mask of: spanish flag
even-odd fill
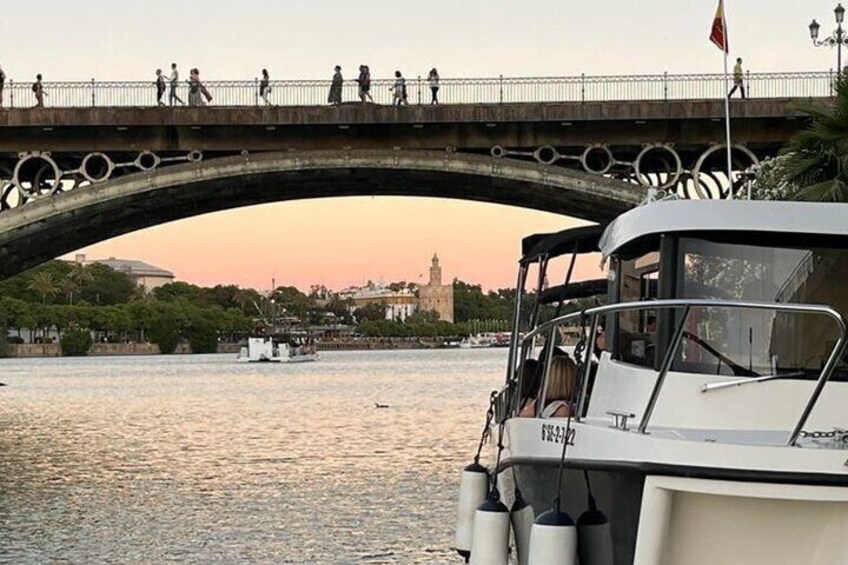
[[[729,53],[729,49],[727,33],[727,29],[725,17],[724,4],[723,0],[719,0],[719,2],[715,17],[713,22],[710,36],[710,40],[725,53]]]

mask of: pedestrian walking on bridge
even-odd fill
[[[439,105],[438,97],[439,88],[439,82],[440,78],[438,72],[436,68],[432,68],[429,73],[427,80],[429,84],[431,92],[431,105]]]
[[[396,79],[394,85],[391,89],[393,91],[394,105],[400,106],[401,105],[408,105],[407,92],[405,79],[402,76],[401,72],[399,70],[394,72]]]
[[[742,59],[737,57],[737,61],[733,71],[733,78],[734,86],[728,94],[729,99],[737,90],[740,90],[741,96],[742,99],[746,99],[746,95],[744,83],[744,74],[742,66]]]
[[[357,80],[359,87],[359,95],[360,99],[363,104],[367,101],[374,102],[370,92],[371,83],[370,70],[367,65],[359,65],[360,74]]]
[[[155,81],[157,96],[157,105],[161,107],[165,105],[163,101],[163,97],[166,90],[166,81],[161,69],[156,69],[155,73],[156,75],[156,81]]]
[[[173,106],[176,103],[183,105],[186,103],[177,95],[177,90],[179,82],[179,74],[176,63],[172,63],[171,67],[172,71],[169,79],[170,81],[169,106]]]
[[[271,105],[268,97],[271,92],[269,73],[267,69],[262,69],[262,78],[259,85],[259,94],[262,99],[266,105]]]
[[[328,103],[332,105],[340,105],[342,101],[343,75],[342,77],[341,66],[335,65],[335,72],[332,81],[328,97]]]
[[[44,96],[46,96],[43,85],[42,78],[42,74],[37,74],[36,78],[36,82],[32,86],[32,90],[35,96],[36,100],[36,108],[44,108]]]
[[[0,66],[0,107],[2,107],[3,103],[3,93],[5,85],[5,82],[6,76],[2,68],[2,66]]]

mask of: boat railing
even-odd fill
[[[597,334],[600,316],[608,314],[647,310],[682,310],[682,314],[657,371],[657,376],[638,427],[638,433],[646,433],[669,372],[681,346],[692,311],[698,309],[741,309],[827,316],[836,323],[839,333],[838,340],[831,350],[816,382],[815,387],[789,437],[787,446],[795,446],[810,416],[844,352],[848,341],[848,322],[838,311],[826,305],[704,299],[665,299],[611,304],[563,315],[541,324],[523,336],[520,342],[522,351],[526,351],[538,337],[545,337],[546,346],[544,375],[548,374],[553,356],[548,348],[554,348],[556,328],[576,321],[589,328],[588,338],[590,342],[580,353],[583,357],[577,361],[588,367],[593,353],[594,338]],[[587,386],[580,386],[575,419],[581,420],[587,396]],[[518,380],[513,379],[515,385],[520,390],[520,374]],[[747,379],[733,384],[739,384],[754,380]],[[543,393],[542,404],[545,400]]]

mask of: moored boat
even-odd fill
[[[847,336],[848,212],[847,205],[729,201],[675,201],[650,204],[625,213],[606,228],[583,228],[525,239],[519,270],[516,312],[505,387],[492,397],[489,414],[500,447],[484,495],[535,516],[529,532],[513,517],[514,548],[520,563],[659,565],[802,563],[820,565],[848,562],[848,367],[844,361]],[[608,266],[607,304],[566,314],[564,306],[577,289],[570,277],[579,256],[600,251]],[[474,548],[485,542],[497,544],[497,564],[507,560],[500,534],[469,539],[468,508],[459,508],[464,521],[456,547],[474,562]],[[542,283],[553,261],[570,260],[565,282],[558,290],[542,291]],[[521,301],[531,270],[536,276],[536,303],[531,312],[522,312]],[[565,335],[577,336],[577,344],[563,352]],[[518,321],[530,319],[528,331],[520,337]],[[482,506],[475,518],[493,519]],[[462,504],[480,501],[466,492]]]

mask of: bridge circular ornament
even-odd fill
[[[702,169],[708,158],[718,151],[726,151],[728,145],[724,144],[716,144],[704,151],[699,158],[691,173],[694,187],[698,197],[707,199],[712,197],[703,189],[704,185],[701,181],[700,177],[702,173]],[[759,164],[759,160],[753,152],[744,145],[735,144],[731,144],[731,150],[740,152],[750,159],[750,165],[755,165]],[[728,184],[727,190],[732,196],[733,186],[733,178],[727,178]],[[724,197],[724,192],[719,186],[719,197]],[[717,177],[711,174],[710,177],[717,182]],[[728,171],[722,171],[726,174]],[[731,155],[731,162],[733,160]]]
[[[507,156],[507,150],[502,146],[498,145],[492,147],[490,151],[491,156],[497,159],[501,159]]]
[[[202,151],[196,149],[189,152],[186,157],[189,162],[197,162],[203,160],[203,155]]]
[[[562,157],[557,150],[552,146],[546,145],[536,149],[533,153],[534,159],[540,164],[548,166],[552,165]]]
[[[665,190],[673,187],[678,184],[683,173],[682,161],[676,150],[670,145],[657,143],[645,146],[639,154],[633,164],[636,179],[638,180],[639,184],[646,188],[656,188],[661,190]],[[675,169],[666,171],[669,176],[666,181],[658,186],[653,186],[650,181],[647,175],[642,173],[642,160],[652,153],[668,154],[672,157],[673,167],[668,167]],[[664,164],[668,165],[667,161],[663,159]]]
[[[145,150],[140,152],[133,163],[135,167],[144,172],[148,172],[157,168],[161,162],[161,158],[155,153],[149,150]]]
[[[25,155],[17,162],[13,173],[12,182],[20,192],[28,197],[36,199],[52,195],[60,190],[62,174],[56,161],[48,153],[34,152]],[[52,173],[52,184],[44,176],[45,172]],[[41,166],[37,167],[40,161]],[[34,164],[37,168],[33,169]]]
[[[105,154],[101,152],[94,152],[86,155],[83,160],[80,167],[80,174],[88,181],[92,183],[98,183],[107,181],[111,176],[115,168],[114,162]]]
[[[609,147],[603,144],[595,144],[587,147],[580,157],[580,162],[585,171],[593,174],[602,175],[608,173],[612,168],[615,163],[615,159]],[[599,153],[601,155],[603,166],[596,168],[589,164],[589,160]]]

